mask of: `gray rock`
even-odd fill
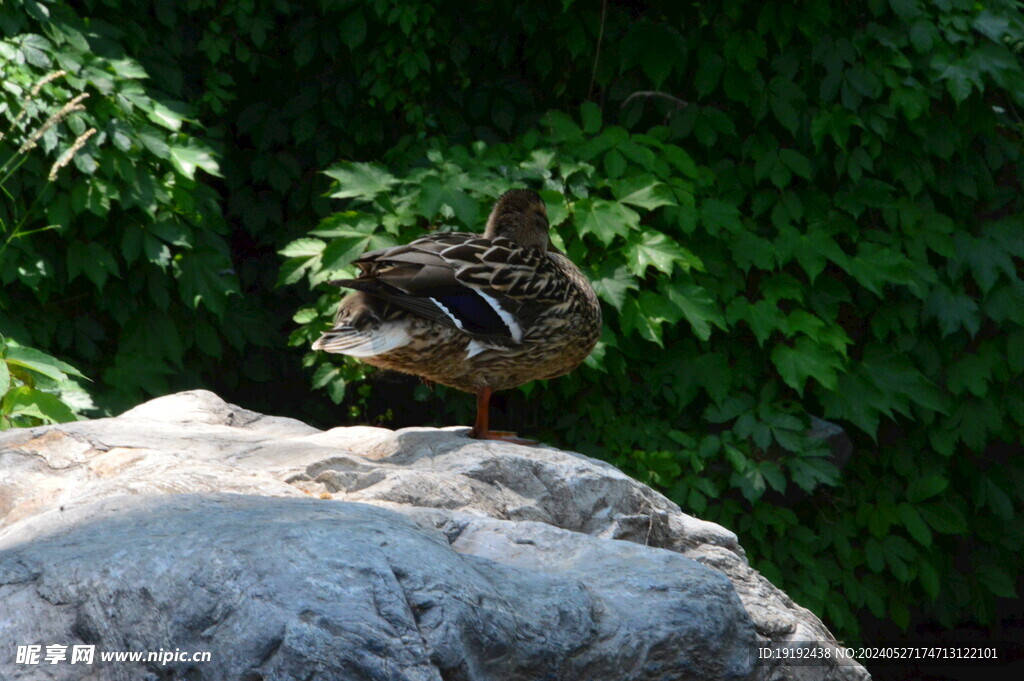
[[[759,645],[796,646],[802,640],[831,651],[835,642],[820,621],[751,569],[732,532],[682,513],[676,505],[605,463],[558,449],[469,440],[463,428],[390,430],[360,427],[320,431],[294,420],[265,416],[230,405],[204,390],[155,399],[114,418],[0,433],[0,642],[0,679],[341,679],[345,680],[666,679],[868,679],[857,663],[796,666],[781,662],[758,664],[754,652]],[[16,645],[95,645],[95,663],[17,664]],[[210,651],[210,661],[102,662],[101,652]]]

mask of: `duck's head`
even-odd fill
[[[506,192],[498,199],[488,218],[484,234],[485,238],[493,239],[500,236],[513,240],[523,248],[538,248],[542,250],[552,249],[549,233],[549,226],[544,201],[536,192],[526,189],[514,189]]]

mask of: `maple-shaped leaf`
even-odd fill
[[[379,194],[388,190],[398,182],[397,178],[376,164],[343,162],[324,171],[326,175],[338,181],[338,188],[329,195],[334,198],[359,198],[365,201],[369,201]]]
[[[632,236],[625,252],[628,266],[635,275],[642,276],[650,265],[663,273],[671,274],[675,266],[679,266],[684,272],[692,268],[699,270],[703,270],[703,264],[698,257],[661,232],[648,229]]]
[[[723,329],[727,328],[725,320],[719,307],[706,290],[695,283],[687,283],[679,284],[673,283],[667,287],[667,294],[669,301],[679,309],[682,315],[690,324],[698,338],[705,341],[711,336],[711,324]]]
[[[606,262],[597,271],[591,271],[590,278],[592,286],[599,297],[617,309],[622,308],[628,290],[640,288],[636,278],[629,272],[625,266],[620,265],[616,266],[613,262]]]
[[[581,234],[593,234],[605,245],[610,244],[616,236],[624,235],[630,231],[639,227],[640,221],[639,215],[630,208],[621,203],[598,198],[578,200],[575,209],[575,220]]]
[[[923,312],[926,317],[937,319],[944,338],[962,328],[966,330],[973,336],[980,328],[980,319],[978,303],[964,291],[962,285],[955,290],[941,284],[934,288],[925,303]]]
[[[669,186],[659,181],[653,175],[639,175],[627,177],[612,183],[612,192],[620,202],[648,210],[654,210],[662,206],[671,205],[676,205],[676,200]]]
[[[813,378],[830,390],[836,389],[837,373],[843,366],[841,357],[830,347],[818,344],[809,338],[801,336],[792,346],[780,343],[773,350],[771,358],[784,381],[802,395],[807,377]]]

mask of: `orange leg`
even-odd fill
[[[477,400],[477,411],[475,424],[469,434],[471,438],[486,440],[496,440],[525,445],[537,445],[538,441],[518,438],[515,433],[504,431],[490,431],[489,426],[489,404],[492,391],[490,387],[483,387],[476,392]]]
[[[489,403],[492,391],[488,386],[477,390],[476,394],[477,400],[477,410],[475,424],[469,436],[478,439],[489,439]]]

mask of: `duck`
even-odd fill
[[[443,385],[476,395],[476,420],[468,436],[483,440],[502,440],[522,444],[537,444],[505,431],[489,429],[490,395],[537,380],[553,379],[574,370],[591,353],[602,332],[601,306],[595,291],[580,269],[552,244],[545,202],[538,193],[529,189],[511,189],[497,198],[482,234],[464,232],[432,232],[403,245],[367,252],[352,262],[360,269],[357,277],[329,282],[352,291],[341,300],[332,326],[311,346],[315,350],[348,355],[375,367],[418,376],[428,385]]]

